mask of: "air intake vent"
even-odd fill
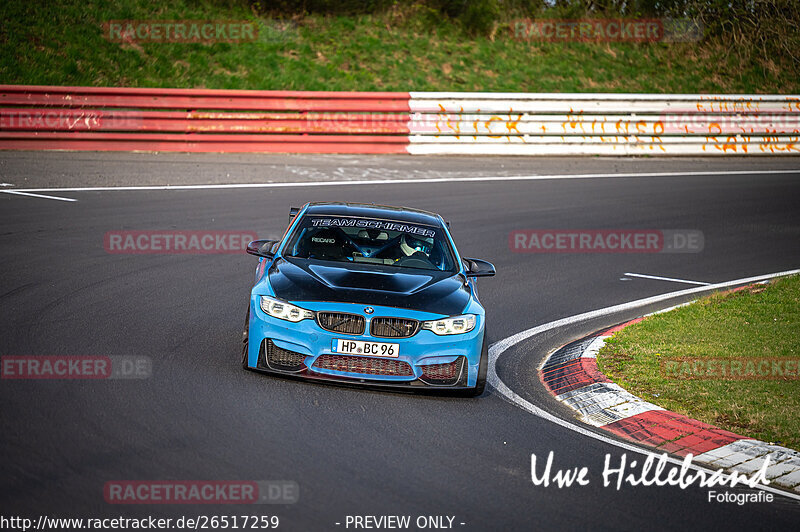
[[[423,382],[432,385],[455,385],[462,375],[465,357],[460,357],[451,363],[426,365],[420,366],[423,374],[420,378]]]
[[[275,370],[296,372],[306,367],[303,362],[307,355],[283,349],[277,346],[268,338],[264,343],[264,350],[267,363],[270,368]]]
[[[338,355],[330,355],[326,354],[318,357],[313,367],[363,375],[403,376],[413,377],[414,373],[410,365],[403,361],[352,356]]]

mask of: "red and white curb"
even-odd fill
[[[658,459],[665,458],[669,464],[685,467],[684,459],[664,453],[657,453],[655,449],[639,445],[632,440],[622,439],[604,431],[593,429],[585,425],[552,413],[538,406],[516,392],[508,386],[498,372],[498,362],[507,351],[522,343],[554,330],[601,318],[605,318],[633,310],[705,293],[715,290],[727,289],[780,277],[800,274],[800,268],[743,278],[661,294],[593,310],[534,326],[498,341],[489,346],[487,382],[498,396],[528,413],[580,435],[626,451],[654,457]],[[791,473],[798,462],[793,450],[791,460],[783,459],[779,453],[787,450],[770,446],[755,440],[735,440],[739,445],[722,445],[716,449],[715,460],[708,463],[715,464],[719,458],[736,457],[737,453],[745,454],[750,460],[739,460],[734,466],[774,453],[769,459],[777,461],[769,472],[770,478],[779,478]],[[793,489],[783,489],[772,485],[756,484],[758,489],[800,501],[800,491]],[[715,470],[708,466],[693,461],[687,465],[690,469],[712,474]],[[710,459],[712,455],[706,455],[702,459]],[[779,471],[779,467],[786,467],[785,471]],[[586,350],[580,350],[581,355]]]
[[[596,357],[606,340],[619,330],[644,318],[639,318],[616,327],[563,346],[547,357],[540,369],[540,377],[545,386],[558,400],[576,411],[581,421],[612,433],[620,438],[682,457],[691,453],[693,462],[715,469],[746,474],[751,474],[761,469],[765,459],[770,458],[766,476],[770,483],[800,494],[800,452],[783,447],[744,437],[683,415],[668,411],[633,395],[611,381],[597,369]]]

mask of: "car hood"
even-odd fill
[[[370,265],[349,265],[342,267],[330,262],[292,258],[279,258],[271,265],[268,274],[270,284],[277,297],[289,301],[320,301],[350,303],[396,307],[447,315],[461,314],[469,303],[470,293],[461,275],[433,270],[416,270],[408,269],[401,272],[387,272],[385,268],[379,269]]]

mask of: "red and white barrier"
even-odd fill
[[[61,87],[0,85],[0,149],[130,150],[204,152],[382,153],[500,155],[787,155],[800,153],[800,96],[764,95],[705,95],[476,93],[255,91],[233,90]]]

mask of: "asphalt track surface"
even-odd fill
[[[770,173],[800,167],[794,159],[719,160],[683,159],[670,160],[326,157],[275,156],[165,156],[142,154],[13,154],[0,154],[0,181],[19,187],[265,181],[263,167],[283,168],[276,180],[370,177],[369,171],[425,177],[425,171],[456,176],[733,170],[748,174],[454,183],[349,184],[345,186],[232,190],[62,192],[77,203],[0,194],[0,355],[148,355],[154,360],[154,374],[147,380],[69,381],[0,381],[0,511],[1,515],[80,517],[215,515],[279,515],[284,530],[343,530],[346,515],[454,515],[458,530],[614,529],[618,530],[795,529],[800,521],[800,503],[779,496],[773,503],[708,503],[707,488],[603,487],[601,473],[607,452],[615,464],[624,451],[522,411],[490,390],[477,399],[378,392],[294,381],[246,372],[239,366],[240,334],[256,259],[246,255],[114,255],[104,252],[103,235],[110,230],[256,230],[264,238],[280,236],[290,207],[307,201],[340,200],[403,205],[436,211],[449,220],[461,254],[488,259],[497,266],[497,277],[480,281],[481,299],[487,309],[489,337],[494,342],[531,327],[567,316],[692,286],[648,279],[621,280],[625,271],[716,283],[800,266],[800,172]],[[300,501],[290,506],[112,506],[103,500],[103,485],[110,480],[195,480],[294,480],[300,485]],[[509,251],[508,234],[515,229],[695,229],[705,233],[704,251],[692,254],[519,254]],[[540,385],[535,368],[549,350],[600,327],[624,321],[637,311],[561,329],[516,346],[499,357],[497,373],[512,389],[541,408],[571,419]],[[556,467],[590,467],[590,485],[566,488],[533,486],[530,477],[530,455],[545,457],[554,450]]]

